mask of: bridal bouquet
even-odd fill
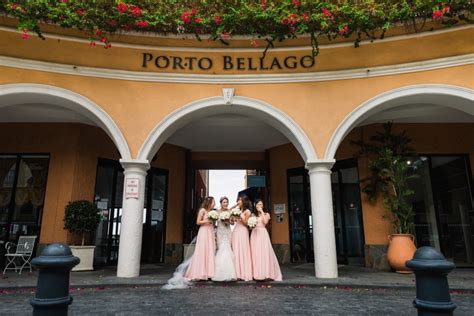
[[[256,227],[258,222],[257,218],[255,216],[251,216],[251,218],[250,216],[247,222],[247,226],[252,229]]]
[[[219,220],[228,225],[230,224],[231,212],[227,211],[221,211],[221,213],[219,215]]]
[[[208,212],[208,219],[213,220],[211,221],[215,222],[219,219],[219,215],[217,211],[213,210],[212,210]]]

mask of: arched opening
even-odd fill
[[[130,159],[130,152],[124,137],[115,123],[107,113],[92,101],[74,92],[53,86],[34,84],[9,84],[0,86],[0,220],[1,224],[0,231],[0,256],[3,260],[4,243],[11,241],[16,243],[20,235],[36,235],[38,244],[37,253],[45,245],[52,242],[75,244],[80,241],[63,229],[64,209],[68,202],[83,199],[99,203],[95,190],[101,183],[96,184],[96,174],[103,172],[100,165],[101,157],[116,160],[121,158]],[[102,207],[101,211],[104,218],[95,236],[89,236],[87,243],[97,245],[96,260],[105,255],[102,248],[107,242],[108,217],[110,213],[110,204]]]
[[[226,104],[221,96],[196,101],[179,109],[160,122],[147,139],[138,154],[138,159],[146,159],[152,162],[157,159],[159,166],[161,156],[166,155],[166,151],[179,148],[188,157],[182,163],[182,168],[186,170],[185,180],[187,186],[181,194],[169,193],[168,208],[184,209],[184,213],[180,216],[177,224],[183,226],[170,228],[159,240],[177,240],[181,242],[176,245],[168,242],[169,253],[177,252],[175,258],[181,258],[181,243],[186,245],[196,236],[195,214],[202,198],[209,193],[209,170],[238,169],[244,170],[248,178],[243,189],[254,200],[262,197],[269,203],[287,198],[276,190],[284,190],[286,175],[284,170],[285,179],[278,181],[271,176],[273,164],[279,160],[276,153],[285,149],[291,151],[293,155],[292,161],[281,162],[293,167],[304,169],[306,161],[316,161],[316,155],[310,141],[298,125],[288,116],[270,105],[258,100],[240,97],[234,97],[232,104]],[[287,236],[291,229],[280,227],[287,224],[288,217],[281,215],[281,223],[277,224],[275,219],[272,229],[280,232],[275,234],[275,247],[282,262],[287,262],[291,260],[290,248],[279,235]],[[302,245],[300,251],[304,260],[312,258],[312,250],[311,235],[294,242]],[[309,203],[305,203],[297,220],[309,223],[311,210]],[[250,183],[256,177],[264,179],[265,185],[257,187]],[[270,187],[273,183],[278,187],[270,198]],[[238,196],[228,196],[233,203]],[[157,249],[156,245],[150,245],[144,248]],[[173,222],[173,214],[168,214],[168,219]],[[148,233],[145,229],[144,236]],[[153,208],[149,211],[154,212]]]
[[[215,115],[228,113],[237,115],[242,114],[253,118],[258,119],[279,131],[291,141],[302,157],[307,162],[317,161],[317,156],[311,142],[302,129],[291,118],[281,111],[270,105],[262,101],[243,97],[234,97],[231,105],[226,105],[222,97],[215,97],[193,102],[172,113],[161,122],[157,126],[150,134],[141,148],[138,155],[137,159],[142,160],[146,159],[150,160],[161,146],[171,135],[182,127],[189,123],[211,115]]]
[[[325,156],[337,159],[336,164],[353,163],[354,180],[340,184],[340,188],[353,195],[354,203],[339,203],[335,197],[336,242],[339,254],[350,252],[353,244],[355,231],[341,229],[344,221],[361,218],[364,225],[356,229],[363,231],[366,266],[382,269],[388,269],[385,257],[388,234],[393,233],[391,223],[383,218],[391,215],[384,209],[380,201],[375,204],[369,203],[366,194],[358,195],[360,180],[369,176],[367,157],[353,158],[359,149],[351,145],[351,141],[367,140],[381,129],[383,123],[393,122],[393,130],[396,134],[404,130],[411,141],[410,145],[421,160],[417,178],[410,181],[410,187],[415,193],[407,199],[414,209],[414,232],[417,246],[433,246],[460,265],[474,265],[474,246],[473,234],[474,230],[473,193],[473,179],[472,166],[474,162],[474,112],[473,91],[465,88],[443,85],[420,85],[405,87],[384,93],[375,97],[361,105],[348,115],[335,131],[327,147]],[[356,209],[350,206],[359,205]]]
[[[167,201],[154,200],[147,194],[145,212],[146,224],[143,231],[142,257],[153,257],[147,249],[161,249],[165,262],[180,262],[183,257],[183,248],[192,240],[196,233],[195,216],[202,198],[208,194],[207,178],[210,170],[223,169],[240,169],[246,172],[246,185],[243,191],[254,200],[263,198],[272,214],[270,233],[275,251],[280,261],[285,263],[297,260],[305,262],[314,262],[313,238],[311,228],[314,210],[311,209],[309,183],[302,177],[307,176],[305,166],[319,162],[311,142],[299,125],[286,114],[272,106],[262,101],[244,97],[233,97],[231,104],[226,104],[223,97],[214,97],[193,102],[180,108],[163,119],[150,134],[141,148],[137,157],[137,163],[149,161],[152,168],[167,165],[169,177],[168,184],[168,196]],[[122,266],[119,255],[118,276],[132,276],[138,274],[137,268],[127,270],[124,258]],[[121,234],[121,251],[126,253],[134,247],[131,242],[123,245],[133,234],[127,235]],[[292,177],[292,172],[296,169],[301,173],[301,177]],[[162,245],[150,244],[153,240],[160,241]],[[228,196],[233,203],[238,196]],[[167,210],[158,207],[166,204]],[[134,235],[140,228],[136,225]],[[128,261],[129,265],[138,266]],[[179,188],[171,190],[172,186]]]

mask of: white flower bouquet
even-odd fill
[[[226,224],[226,225],[230,224],[231,212],[229,211],[221,211],[219,215],[219,220]]]
[[[219,219],[223,221],[225,220],[229,220],[231,216],[231,213],[228,211],[221,211],[220,216],[219,214]]]
[[[219,219],[219,215],[217,211],[213,210],[212,210],[208,212],[208,219],[209,219],[214,222],[218,220]]]
[[[240,217],[241,213],[242,213],[240,209],[239,208],[235,208],[230,211],[231,216],[238,217]]]
[[[257,218],[255,216],[251,216],[251,218],[250,216],[247,222],[247,226],[252,229],[256,227],[258,222]]]

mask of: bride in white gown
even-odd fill
[[[217,233],[217,243],[218,249],[215,258],[215,267],[213,281],[229,281],[236,280],[235,262],[234,255],[231,246],[231,237],[232,231],[230,226],[218,220]],[[173,277],[168,280],[167,284],[161,288],[168,290],[179,289],[185,289],[191,287],[193,283],[184,278],[184,275],[192,259],[192,253],[184,255],[189,258],[181,263],[174,272]],[[228,210],[228,199],[224,197],[220,199],[221,207],[220,213],[224,210]],[[190,243],[195,245],[196,238]]]
[[[224,221],[218,220],[217,223],[217,247],[218,249],[215,258],[215,265],[213,281],[231,281],[236,280],[235,261],[234,255],[231,246],[231,237],[232,231],[230,225],[225,223]],[[228,207],[229,201],[227,197],[222,197],[220,200],[221,208],[219,211],[220,214],[223,211],[228,211]]]

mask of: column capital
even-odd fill
[[[307,162],[305,167],[309,171],[310,175],[312,173],[327,173],[327,172],[331,173],[331,170],[335,162],[335,159],[318,159],[318,160]]]
[[[124,173],[133,172],[140,173],[146,175],[146,173],[150,167],[150,164],[148,160],[128,159],[120,159],[119,161],[124,169]]]

